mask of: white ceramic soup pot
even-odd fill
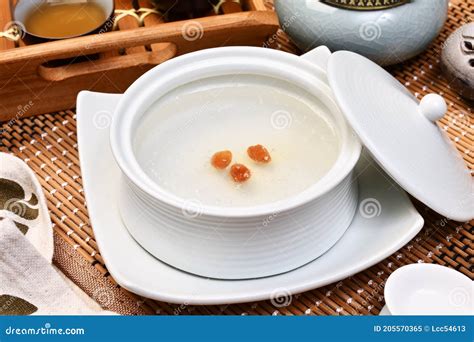
[[[129,232],[140,245],[158,259],[181,270],[201,276],[222,279],[243,279],[263,277],[283,273],[307,264],[329,250],[343,235],[354,217],[358,202],[358,184],[352,172],[361,153],[361,145],[336,104],[326,78],[326,64],[331,52],[323,46],[300,57],[275,50],[251,47],[224,47],[194,52],[166,62],[144,74],[125,92],[116,110],[111,128],[111,145],[114,156],[123,173],[122,187],[119,205],[122,218]],[[189,136],[196,122],[196,141],[200,142],[213,134],[213,118],[200,108],[202,104],[183,101],[171,109],[172,115],[150,109],[164,99],[179,96],[179,88],[191,92],[193,88],[217,87],[216,95],[228,110],[219,112],[215,115],[227,115],[226,122],[235,126],[235,135],[245,138],[246,133],[239,124],[239,110],[244,104],[262,102],[257,94],[240,99],[236,96],[226,97],[227,92],[219,93],[219,81],[239,87],[253,81],[262,83],[271,88],[273,83],[280,90],[287,88],[301,95],[304,101],[318,104],[319,112],[308,114],[321,116],[332,128],[337,136],[338,151],[331,167],[316,181],[300,191],[274,201],[247,205],[204,203],[177,194],[152,177],[143,159],[150,151],[141,151],[144,124],[149,136],[164,134],[175,138],[169,148],[162,149],[160,153],[165,154],[178,144],[188,144],[191,155],[194,148]],[[256,126],[261,125],[263,115],[267,115],[264,107],[253,114]],[[153,165],[156,170],[174,174],[173,170],[159,170],[167,165]],[[195,112],[192,120],[181,113]],[[311,153],[316,153],[319,146],[309,146]],[[183,162],[183,168],[191,168],[190,176],[194,167]],[[219,188],[208,187],[205,191],[219,191]],[[166,129],[170,121],[174,122],[174,128]],[[192,182],[182,178],[182,182],[192,186]],[[259,182],[256,175],[248,181]],[[200,128],[205,122],[203,134],[199,134]],[[278,168],[278,160],[274,164],[268,167]],[[188,135],[179,136],[185,129]],[[201,163],[208,163],[211,155]],[[176,177],[180,177],[181,172],[176,172]]]

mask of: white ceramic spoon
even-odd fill
[[[402,267],[393,272],[388,279],[385,286],[385,296],[386,306],[381,310],[380,315],[474,315],[473,302],[474,292],[473,281],[461,273],[450,268],[433,264],[421,264],[413,264]]]

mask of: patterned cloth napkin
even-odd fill
[[[50,315],[111,314],[102,309],[88,297],[80,294],[80,290],[71,288],[62,275],[58,273],[52,264],[53,248],[53,232],[45,198],[40,185],[33,172],[23,161],[9,154],[0,153],[0,315]]]

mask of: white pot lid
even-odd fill
[[[363,56],[347,51],[338,51],[331,55],[328,65],[328,79],[340,107],[353,129],[381,167],[401,186],[409,193],[432,209],[450,219],[461,221],[468,221],[474,217],[474,183],[469,170],[458,152],[441,129],[436,125],[436,121],[443,117],[447,109],[445,101],[441,96],[434,94],[427,95],[419,102],[403,85],[384,69]]]

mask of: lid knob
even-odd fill
[[[442,118],[445,114],[447,110],[447,105],[443,97],[437,94],[429,94],[424,96],[420,102],[419,107],[422,114],[427,118],[434,123]]]

